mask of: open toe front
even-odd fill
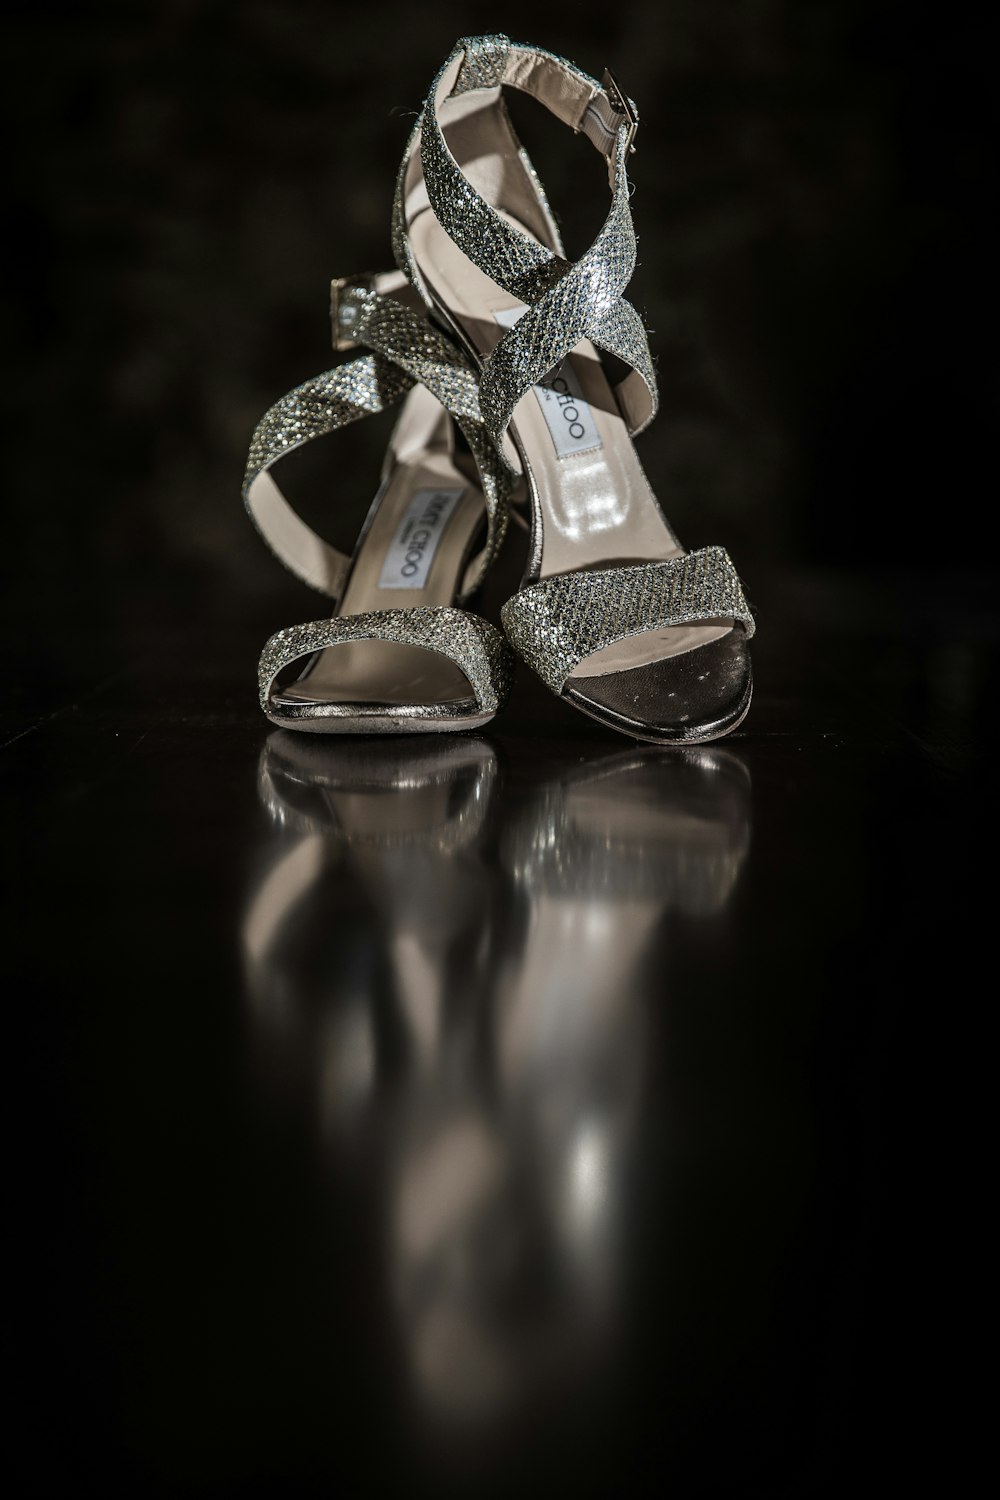
[[[316,733],[339,734],[405,733],[479,727],[493,716],[509,688],[510,654],[502,635],[482,618],[452,607],[374,611],[307,623],[278,632],[265,646],[259,666],[260,701],[265,714],[277,725]]]

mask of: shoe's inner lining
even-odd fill
[[[426,439],[428,402],[445,414],[426,388],[416,387],[408,395],[393,438],[396,461],[368,519],[338,613],[349,616],[370,611],[451,605],[485,515],[482,491],[460,467],[448,444],[421,446]],[[474,703],[469,683],[458,667],[444,657],[422,648],[381,641],[337,644],[314,655],[299,678],[272,691],[271,702],[277,707],[316,703],[365,706],[374,711],[383,706]],[[421,442],[407,440],[409,429],[421,436]]]
[[[683,553],[659,509],[640,464],[624,420],[593,343],[580,342],[550,379],[550,390],[526,393],[515,410],[511,430],[528,471],[543,526],[539,577],[618,563],[667,559]],[[486,356],[525,306],[492,281],[459,250],[431,212],[415,152],[407,183],[407,215],[411,248],[420,272],[441,309],[481,359]],[[520,230],[558,250],[554,227],[526,170],[504,110],[494,97],[481,91],[450,99],[442,112],[448,144],[470,182]],[[595,676],[643,665],[699,647],[726,634],[732,622],[717,625],[678,627],[644,633],[593,653],[572,676]],[[577,418],[570,432],[569,398],[574,399]]]

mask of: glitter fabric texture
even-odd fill
[[[453,418],[466,439],[478,467],[487,515],[487,542],[461,597],[466,597],[478,587],[502,543],[507,523],[511,475],[500,459],[481,418],[477,377],[464,355],[448,337],[393,297],[381,295],[360,283],[341,292],[338,312],[343,325],[349,326],[351,339],[376,351],[374,355],[361,355],[299,386],[268,410],[253,434],[243,485],[244,499],[257,476],[295,448],[363,416],[380,412],[397,403],[416,382],[426,385]]]
[[[308,380],[284,396],[268,410],[258,423],[252,436],[242,490],[245,499],[253,480],[281,457],[310,440],[330,433],[361,417],[379,413],[394,406],[416,382],[398,366],[382,358],[369,355],[359,357]]]
[[[455,87],[456,94],[477,89],[499,87],[503,82],[510,49],[509,39],[504,34],[493,34],[462,40],[458,45],[464,53],[462,66]]]
[[[642,321],[623,295],[635,266],[636,242],[630,209],[626,162],[632,129],[626,115],[618,113],[597,81],[552,54],[513,45],[502,37],[469,38],[459,44],[435,79],[404,158],[394,211],[394,241],[398,262],[426,296],[406,240],[405,181],[410,154],[417,149],[429,199],[436,218],[463,253],[500,286],[528,305],[528,311],[504,336],[483,365],[480,397],[484,419],[498,444],[520,398],[585,337],[619,358],[642,378],[646,399],[632,406],[642,412],[630,429],[638,432],[655,414],[657,403],[655,374]],[[577,100],[582,121],[595,98],[605,102],[605,114],[617,122],[608,135],[612,186],[612,206],[601,232],[583,258],[573,265],[510,224],[469,182],[449,149],[438,118],[448,74],[458,56],[462,58],[454,94],[510,83],[521,87],[531,66],[549,75],[557,69],[562,89]],[[545,103],[545,83],[535,93]]]
[[[508,694],[513,657],[502,634],[482,619],[453,607],[368,612],[294,626],[278,633],[266,644],[259,663],[260,705],[274,723],[316,728],[314,721],[329,720],[331,728],[347,729],[347,720],[372,733],[396,733],[426,728],[461,727],[464,721],[492,716]],[[268,410],[253,433],[243,486],[249,512],[275,554],[303,576],[281,549],[280,530],[269,535],[249,504],[250,490],[258,476],[289,452],[362,416],[383,411],[398,402],[417,382],[424,384],[452,416],[467,441],[478,466],[487,519],[487,543],[467,574],[462,599],[477,587],[502,543],[506,526],[511,475],[498,456],[480,415],[477,378],[464,355],[449,338],[392,296],[380,295],[368,284],[338,285],[337,317],[340,333],[376,352],[356,357],[296,388]],[[375,711],[340,703],[294,703],[277,707],[270,699],[276,676],[298,659],[346,641],[379,640],[424,648],[452,660],[466,676],[475,702],[381,706]]]
[[[560,694],[571,672],[593,652],[645,631],[678,625],[734,620],[743,624],[749,638],[754,632],[754,624],[737,573],[724,547],[710,546],[674,559],[548,577],[509,598],[500,613],[510,643],[553,692]]]
[[[585,339],[622,360],[631,371],[614,390],[630,432],[638,432],[656,415],[657,391],[647,337],[640,319],[624,295],[636,263],[636,240],[630,209],[627,164],[638,117],[632,103],[608,74],[603,85],[553,54],[509,42],[504,36],[461,39],[435,78],[403,158],[394,207],[394,245],[398,263],[430,306],[434,306],[408,239],[408,215],[430,210],[457,247],[492,281],[526,304],[526,309],[483,360],[480,372],[480,402],[484,421],[499,446],[519,401]],[[649,631],[711,621],[754,633],[754,623],[733,565],[723,547],[709,547],[675,558],[564,573],[527,584],[500,611],[504,628],[514,648],[557,695],[562,693],[569,675],[597,650]],[[482,133],[505,85],[530,93],[573,130],[584,133],[608,165],[612,205],[602,229],[586,254],[573,265],[561,255],[557,236],[550,249],[506,219],[470,182],[448,144],[449,98],[479,90]],[[531,567],[540,566],[544,520],[536,498]],[[498,115],[498,151],[510,150],[506,120]],[[470,111],[464,106],[453,117],[464,122]]]
[[[287,667],[317,651],[347,642],[382,641],[420,647],[445,657],[459,667],[469,681],[475,701],[475,713],[458,703],[417,705],[398,710],[380,708],[380,717],[406,720],[462,718],[495,714],[509,693],[512,662],[511,652],[501,633],[483,619],[452,607],[373,611],[291,626],[276,633],[266,644],[259,662],[260,705],[274,722],[285,723],[309,717],[357,717],[355,704],[293,705],[276,710],[269,700],[276,678]]]
[[[341,315],[357,310],[351,329],[352,338],[384,354],[430,390],[452,416],[469,445],[479,471],[487,516],[487,542],[462,596],[475,592],[492,563],[505,537],[512,475],[503,463],[481,416],[479,380],[463,352],[443,333],[394,298],[379,295],[360,286],[347,289],[340,302]]]

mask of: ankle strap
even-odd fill
[[[631,432],[643,429],[655,414],[658,399],[652,361],[641,319],[623,294],[635,266],[636,244],[630,209],[627,161],[637,121],[635,109],[609,77],[602,85],[566,61],[540,49],[516,46],[503,37],[489,36],[460,41],[436,77],[405,153],[394,206],[394,247],[397,260],[428,302],[434,300],[412,256],[407,231],[410,161],[418,150],[423,183],[433,214],[460,250],[494,282],[529,306],[526,315],[505,334],[483,366],[480,394],[483,416],[495,443],[500,444],[517,402],[585,337],[623,362],[628,372],[615,391]],[[511,222],[472,185],[448,145],[440,112],[451,97],[476,90],[498,93],[505,83],[531,94],[572,129],[585,134],[607,162],[613,201],[603,228],[586,254],[575,265]]]
[[[567,60],[542,49],[515,44],[502,35],[462,38],[454,52],[463,54],[451,93],[457,95],[476,89],[510,86],[532,96],[574,132],[584,134],[613,169],[616,144],[620,132],[624,126],[630,151],[638,128],[638,112],[607,69],[600,83]]]

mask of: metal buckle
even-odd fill
[[[355,288],[370,291],[374,289],[374,276],[367,274],[332,279],[330,290],[330,309],[333,350],[340,352],[357,347],[351,332],[359,316],[359,308],[344,300],[344,292]]]
[[[610,69],[605,69],[602,79],[602,86],[614,110],[625,118],[628,129],[626,144],[626,152],[631,155],[635,150],[634,142],[639,123],[639,117],[632,103]]]

